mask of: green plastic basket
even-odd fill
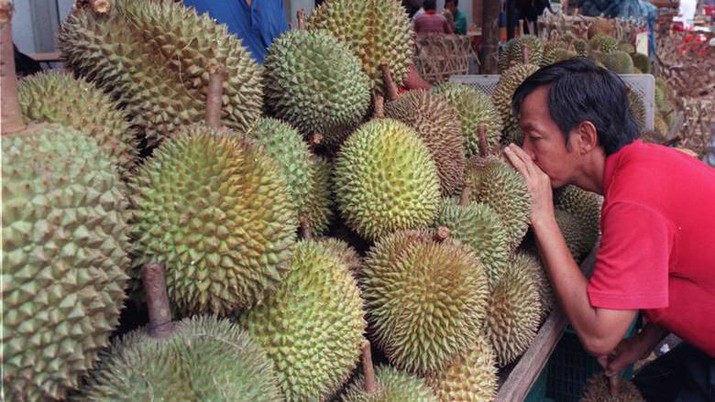
[[[559,402],[578,402],[583,395],[587,380],[594,375],[603,371],[597,359],[584,350],[574,330],[569,326],[565,331],[562,338],[556,347],[550,359],[544,372],[548,372],[545,396]],[[636,332],[638,319],[635,319],[624,338],[628,338]],[[622,372],[622,378],[630,379],[633,374],[632,365]]]
[[[544,402],[551,401],[551,399],[548,399],[546,395],[548,374],[548,370],[545,369],[541,371],[539,376],[535,382],[532,386],[524,401],[525,402]]]

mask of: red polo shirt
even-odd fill
[[[602,238],[593,275],[589,281],[588,294],[592,306],[607,309],[642,309],[649,320],[669,330],[709,355],[715,357],[715,169],[694,158],[667,147],[637,141],[626,146],[606,159],[604,175],[604,198],[601,223]]]

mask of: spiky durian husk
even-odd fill
[[[604,53],[600,59],[600,60],[608,70],[610,70],[618,74],[632,74],[634,71],[634,65],[633,61],[631,57],[628,53],[621,51],[615,51],[611,53]]]
[[[589,54],[589,44],[586,40],[582,39],[577,39],[573,41],[574,49],[575,49],[578,56],[583,57],[587,57]]]
[[[108,154],[122,178],[128,178],[136,163],[138,143],[135,130],[130,128],[128,115],[108,95],[84,80],[75,78],[68,74],[49,71],[24,78],[18,88],[18,95],[22,109],[23,117],[30,122],[56,123],[73,128],[94,139],[101,148]]]
[[[488,152],[493,148],[498,146],[503,126],[501,117],[491,100],[486,94],[479,90],[470,86],[453,83],[445,83],[432,90],[444,97],[452,108],[457,112],[466,149],[467,157],[481,153],[480,151]],[[480,124],[486,124],[487,143],[490,150],[480,150],[477,130]]]
[[[298,244],[291,259],[291,270],[281,284],[277,292],[266,299],[259,305],[238,316],[238,320],[248,331],[253,339],[262,346],[272,360],[286,400],[291,401],[322,400],[337,390],[348,378],[359,358],[366,324],[363,318],[363,304],[357,284],[343,258],[336,252],[315,241],[303,241]]]
[[[547,42],[544,47],[544,55],[541,62],[540,66],[545,66],[556,63],[556,62],[572,58],[577,56],[576,52],[568,50],[568,45],[563,42]]]
[[[431,402],[439,402],[431,389],[425,384],[424,380],[407,373],[399,371],[388,366],[378,366],[375,370],[375,374],[377,382],[378,391],[369,395],[364,389],[364,377],[360,376],[347,390],[342,402],[393,402],[398,401]]]
[[[324,194],[319,185],[317,169],[311,153],[299,132],[285,122],[271,118],[261,118],[248,133],[252,137],[256,138],[258,142],[271,157],[278,162],[280,173],[286,184],[289,191],[289,196],[296,208],[299,217],[307,216],[311,221],[314,233],[322,232],[327,226],[325,218],[321,216],[315,217],[311,203],[315,202],[320,194]]]
[[[334,190],[338,207],[347,224],[360,235],[368,239],[374,239],[397,230],[426,227],[431,223],[436,215],[440,199],[439,180],[436,167],[427,147],[413,130],[404,124],[391,119],[378,119],[369,122],[359,128],[343,145],[335,163],[334,180]]]
[[[386,354],[391,363],[397,367],[411,372],[422,373],[441,370],[457,356],[476,342],[485,314],[488,290],[488,281],[482,265],[470,248],[450,239],[438,242],[432,238],[433,234],[427,231],[400,231],[383,238],[369,251],[361,277],[361,285],[366,305],[366,311],[371,330],[378,345]]]
[[[262,81],[260,68],[245,49],[237,36],[229,34],[226,26],[218,23],[206,14],[200,16],[192,9],[170,0],[151,1],[131,0],[116,0],[110,15],[96,16],[89,8],[73,11],[63,25],[59,36],[61,53],[71,68],[103,89],[125,106],[133,124],[145,135],[149,146],[154,146],[186,125],[203,121],[210,70],[221,64],[227,70],[223,87],[221,124],[240,131],[247,130],[260,115],[262,107]]]
[[[551,284],[542,264],[539,255],[534,251],[518,250],[511,256],[510,263],[515,266],[517,270],[531,271],[538,287],[539,299],[541,304],[542,318],[545,318],[556,304],[556,301]]]
[[[472,201],[488,204],[500,217],[507,235],[507,244],[510,250],[515,249],[521,241],[528,228],[531,206],[531,197],[523,177],[504,161],[496,157],[490,157],[485,159],[473,157],[468,162],[464,177],[472,183]]]
[[[602,34],[598,34],[589,39],[589,46],[591,50],[597,51],[605,54],[612,53],[618,51],[619,41],[615,37],[607,35]]]
[[[70,128],[44,124],[15,136],[2,136],[2,287],[3,314],[1,338],[4,396],[10,401],[63,399],[67,391],[78,386],[80,376],[94,366],[99,351],[108,344],[110,335],[118,322],[125,295],[130,246],[128,240],[127,203],[120,189],[122,183],[111,160],[92,139]]]
[[[380,64],[385,63],[389,66],[396,85],[401,85],[407,76],[408,68],[412,61],[413,43],[411,23],[401,4],[396,1],[372,0],[328,0],[315,9],[306,22],[307,29],[325,29],[350,48],[362,60],[362,68],[371,80],[371,89],[385,93]]]
[[[627,92],[627,96],[629,107],[630,112],[638,124],[641,131],[645,129],[645,106],[642,97],[639,93],[634,90],[628,89]]]
[[[577,218],[567,211],[555,207],[554,214],[555,212],[556,221],[572,256],[577,263],[580,263],[584,257],[586,257],[595,244],[587,242],[589,235],[588,230],[581,226],[581,222]]]
[[[635,68],[639,69],[643,74],[650,74],[652,71],[652,65],[650,60],[647,55],[640,53],[636,53],[634,52],[630,54]]]
[[[517,118],[513,115],[512,100],[514,93],[520,84],[528,77],[539,69],[538,65],[528,64],[520,64],[509,69],[503,72],[492,96],[492,100],[504,123],[502,133],[501,142],[507,144],[511,142],[520,144],[523,138],[519,128]]]
[[[493,401],[496,396],[498,383],[498,377],[494,353],[490,344],[483,336],[479,336],[472,346],[445,369],[439,372],[431,373],[426,376],[426,381],[433,389],[441,402]]]
[[[152,338],[144,327],[128,334],[106,351],[100,364],[82,387],[82,393],[76,396],[76,401],[137,401],[141,400],[162,401],[188,401],[192,400],[215,401],[219,400],[276,402],[282,400],[271,362],[265,354],[238,325],[209,316],[188,318],[174,324],[174,332],[167,338]]]
[[[486,322],[483,329],[486,336],[494,349],[498,366],[502,367],[512,362],[528,349],[536,334],[542,313],[539,291],[535,274],[529,270],[525,270],[518,265],[512,263],[502,274],[496,286],[490,293]]]
[[[631,381],[620,379],[616,396],[612,395],[611,391],[609,378],[602,374],[597,374],[588,380],[585,388],[584,395],[581,397],[580,402],[644,402],[645,400],[642,396],[639,391]]]
[[[554,192],[554,204],[556,208],[562,209],[570,213],[576,218],[579,223],[579,227],[582,229],[584,246],[587,250],[586,254],[592,250],[596,243],[600,234],[600,230],[601,208],[603,197],[595,193],[587,191],[572,185],[568,185],[559,189]]]
[[[280,166],[257,144],[228,135],[221,135],[215,130],[202,126],[191,126],[158,148],[151,159],[140,168],[131,184],[134,189],[136,207],[134,228],[137,264],[159,261],[166,263],[166,279],[169,297],[175,309],[182,313],[206,313],[226,314],[236,309],[252,306],[275,288],[289,268],[290,253],[295,241],[297,222],[296,209],[289,196],[289,189],[280,174]]]
[[[445,227],[450,229],[450,236],[464,243],[473,249],[484,266],[491,286],[495,280],[506,266],[509,252],[508,247],[507,234],[499,216],[488,204],[472,202],[465,206],[458,205],[454,200],[444,198],[435,223],[435,227]]]
[[[340,259],[351,272],[355,275],[359,274],[361,272],[361,268],[363,264],[363,259],[357,252],[357,251],[346,242],[337,238],[325,237],[317,240],[321,245]]]
[[[308,197],[308,202],[305,215],[309,220],[314,235],[321,234],[326,232],[334,214],[332,209],[333,201],[332,187],[331,178],[333,170],[333,164],[328,160],[314,155],[311,159],[311,163],[313,167],[313,174],[311,186],[311,192]]]
[[[356,123],[366,112],[370,101],[369,80],[361,68],[361,62],[352,51],[328,32],[321,30],[293,30],[285,33],[275,40],[269,49],[264,64],[265,104],[270,114],[290,123],[305,135],[315,132],[323,133],[331,127]]]
[[[526,64],[541,65],[544,53],[544,45],[542,41],[539,37],[532,35],[525,35],[509,40],[499,58],[499,70],[502,72],[506,71],[515,65]],[[527,59],[524,59],[524,50],[527,49]]]
[[[438,176],[439,176],[442,194],[448,195],[453,193],[462,185],[465,160],[465,152],[464,141],[456,112],[450,105],[448,101],[425,90],[412,90],[403,95],[397,101],[389,102],[385,105],[385,116],[403,122],[415,130],[429,150],[436,164]]]

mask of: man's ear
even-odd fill
[[[597,130],[594,124],[589,121],[582,121],[576,128],[572,134],[573,139],[575,140],[574,145],[576,151],[583,155],[588,153],[598,146],[598,139]]]

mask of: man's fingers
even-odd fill
[[[524,176],[528,176],[530,172],[528,166],[528,162],[522,156],[523,152],[522,150],[522,154],[516,151],[516,147],[511,145],[504,148],[504,153],[514,168],[520,173]]]

